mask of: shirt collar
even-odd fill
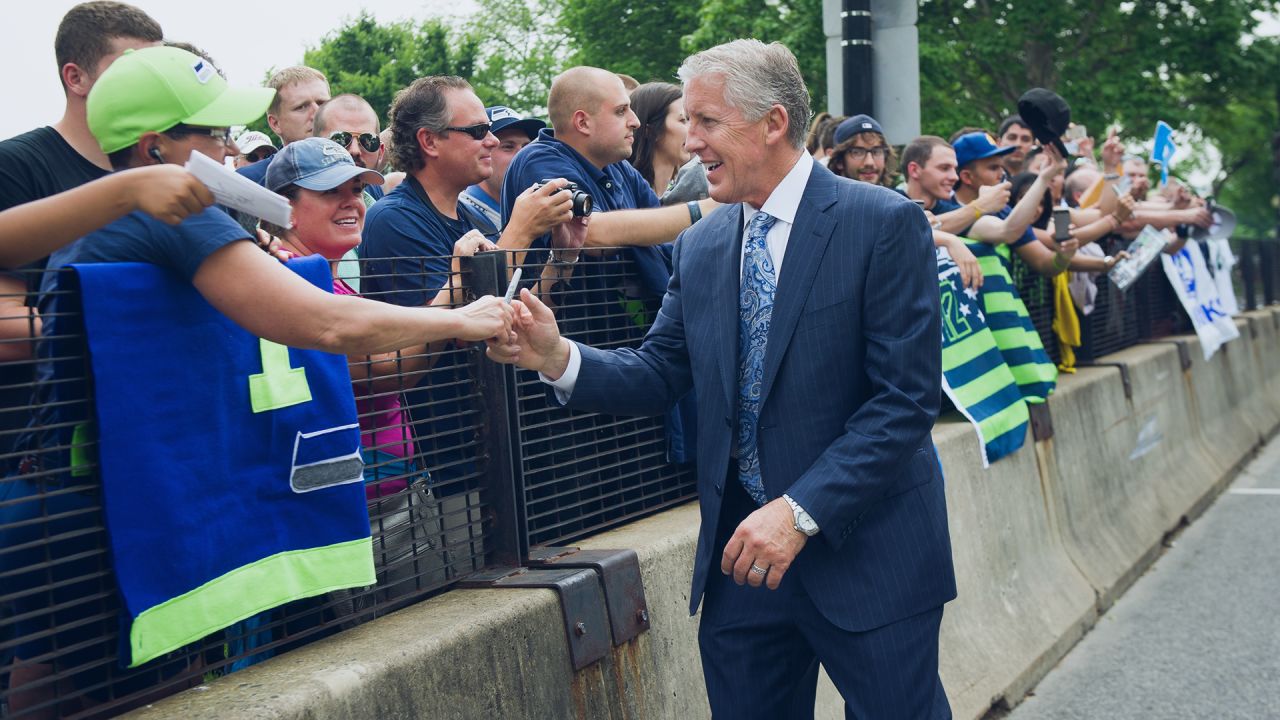
[[[813,167],[814,159],[806,152],[801,152],[797,160],[789,172],[773,190],[760,210],[782,222],[794,224],[797,211]],[[742,202],[744,227],[758,209],[746,202]]]

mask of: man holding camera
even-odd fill
[[[630,157],[634,134],[640,126],[623,83],[614,73],[598,68],[579,66],[566,71],[554,79],[547,102],[552,128],[540,131],[537,141],[526,146],[511,162],[503,188],[503,217],[510,221],[518,208],[515,201],[533,184],[548,178],[567,178],[592,197],[595,212],[586,231],[586,248],[629,247],[641,287],[661,298],[670,275],[669,248],[653,248],[674,241],[675,236],[718,205],[710,198],[664,208],[643,176],[625,160]]]
[[[394,163],[406,172],[406,180],[368,211],[359,255],[367,261],[361,291],[399,305],[415,306],[427,303],[447,282],[454,242],[469,232],[490,227],[488,222],[458,201],[460,193],[492,174],[492,152],[500,143],[493,133],[484,106],[467,81],[456,76],[432,76],[420,78],[397,94],[389,113]],[[570,193],[557,192],[567,183],[562,179],[556,178],[536,189],[527,186],[514,199],[505,229],[494,240],[501,249],[521,250],[572,217]]]

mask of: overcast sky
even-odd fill
[[[267,69],[300,63],[304,50],[360,12],[365,3],[360,0],[206,0],[202,2],[165,2],[154,0],[128,0],[158,20],[169,39],[189,42],[206,50],[234,84],[260,84]],[[78,0],[39,0],[23,4],[20,13],[9,13],[9,30],[0,46],[0,67],[6,68],[3,82],[9,98],[6,111],[0,114],[0,139],[56,122],[62,115],[63,99],[52,45],[59,20]],[[380,21],[440,16],[446,6],[451,13],[473,5],[472,0],[410,0],[404,2],[368,4],[370,12]]]

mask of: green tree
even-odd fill
[[[478,94],[487,105],[503,104],[524,115],[545,116],[547,99],[552,79],[568,66],[573,50],[570,37],[561,26],[561,2],[557,0],[478,0],[478,9],[459,23],[466,36],[476,39],[478,51],[474,75],[471,80]]]
[[[1016,99],[1030,86],[1053,89],[1073,103],[1073,119],[1100,130],[1113,119],[1144,135],[1160,118],[1176,126],[1197,119],[1192,97],[1212,97],[1213,90],[1238,75],[1239,40],[1258,24],[1251,13],[1275,7],[1269,0],[1152,0],[1119,4],[1102,0],[1061,0],[1049,11],[1042,4],[971,0],[922,0],[920,12],[920,31],[923,123],[926,131],[941,135],[963,123],[993,124],[1016,109]]]
[[[306,50],[303,63],[328,75],[333,94],[350,93],[362,96],[375,108],[385,126],[386,115],[394,94],[417,78],[428,75],[447,74],[470,78],[475,72],[479,45],[474,37],[454,29],[443,20],[433,18],[417,24],[406,21],[381,24],[368,14],[362,13],[322,39],[318,46]]]
[[[1210,136],[1221,154],[1221,170],[1213,180],[1213,193],[1219,202],[1236,212],[1238,223],[1237,237],[1246,238],[1280,237],[1277,212],[1280,207],[1280,74],[1275,73],[1280,64],[1280,39],[1272,37],[1255,41],[1242,53],[1241,62],[1246,69],[1225,89],[1225,102],[1206,104],[1199,122],[1205,134]]]
[[[685,53],[695,52],[738,38],[754,38],[766,42],[779,41],[786,45],[797,57],[815,111],[826,106],[825,37],[822,26],[822,0],[704,0],[698,12],[697,27],[682,42]]]
[[[1072,104],[1074,121],[1087,125],[1100,143],[1108,125],[1119,123],[1130,141],[1149,139],[1158,119],[1167,121],[1178,131],[1198,127],[1203,137],[1222,150],[1225,173],[1217,179],[1222,195],[1250,205],[1250,218],[1269,211],[1261,187],[1274,192],[1274,183],[1248,187],[1261,178],[1263,158],[1246,156],[1268,146],[1275,128],[1275,54],[1263,40],[1256,51],[1246,45],[1257,27],[1260,13],[1274,13],[1280,5],[1272,0],[1150,0],[1116,3],[1105,0],[1061,0],[1051,5],[994,0],[921,0],[920,15],[922,131],[943,136],[965,124],[993,128],[1004,116],[1016,111],[1016,99],[1030,86],[1054,89]],[[1184,139],[1196,138],[1196,132],[1186,132]]]
[[[686,54],[681,47],[682,37],[694,28],[698,18],[699,3],[676,0],[636,3],[626,0],[564,0],[561,25],[577,46],[573,59],[576,64],[591,65],[630,75],[641,82],[657,81],[674,82],[675,72]]]

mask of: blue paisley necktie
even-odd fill
[[[740,481],[750,496],[761,506],[767,502],[761,475],[757,443],[757,429],[761,400],[762,380],[766,341],[771,322],[772,307],[776,290],[776,274],[766,243],[766,235],[777,219],[763,212],[756,212],[748,224],[744,249],[740,295],[738,396],[737,401],[738,431],[738,468]]]

